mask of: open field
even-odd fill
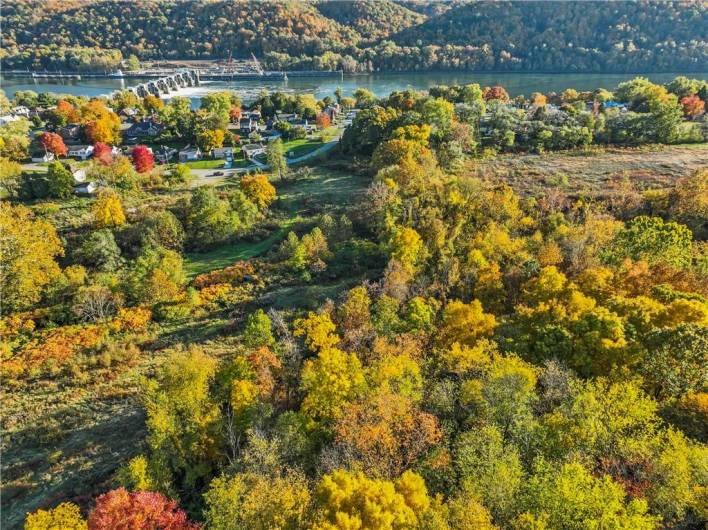
[[[535,193],[549,187],[561,187],[567,194],[585,194],[593,196],[601,196],[607,193],[608,185],[619,179],[628,178],[640,189],[661,188],[671,184],[678,178],[689,175],[699,168],[708,166],[708,143],[671,146],[655,146],[639,148],[617,148],[589,149],[581,151],[548,153],[543,155],[525,154],[503,155],[489,160],[471,162],[466,170],[467,174],[479,176],[485,175],[502,179],[517,190],[526,193]]]

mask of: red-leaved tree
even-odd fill
[[[113,159],[112,150],[110,146],[106,144],[101,142],[97,142],[94,146],[93,157],[103,165],[110,165]]]
[[[499,100],[506,101],[510,98],[507,92],[502,86],[494,86],[492,87],[486,87],[483,92],[483,97],[485,101],[494,100]]]
[[[697,95],[684,96],[686,97],[681,98],[680,102],[683,108],[684,115],[688,117],[692,117],[697,116],[701,114],[705,111],[705,102],[700,99]]]
[[[328,128],[331,124],[331,120],[330,115],[324,112],[320,112],[316,117],[316,123],[319,128],[322,129]]]
[[[143,491],[130,493],[124,488],[119,488],[99,496],[96,500],[96,506],[90,514],[87,522],[89,530],[197,530],[201,528],[199,524],[189,521],[185,512],[179,508],[176,502],[168,499],[160,493]]]
[[[45,132],[40,136],[40,141],[45,150],[52,153],[56,156],[66,156],[68,150],[62,138],[59,134],[49,132]]]
[[[138,172],[143,173],[150,171],[154,166],[154,159],[153,155],[145,145],[137,145],[132,152],[133,164]]]

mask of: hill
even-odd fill
[[[485,49],[493,55],[495,70],[566,71],[633,71],[645,69],[669,71],[679,69],[694,70],[705,67],[708,51],[705,29],[708,25],[708,10],[705,3],[667,2],[592,2],[478,2],[458,6],[413,28],[406,29],[392,39],[399,45],[418,48],[433,47],[443,56],[465,55],[469,49]],[[437,49],[445,46],[453,49]]]
[[[360,0],[351,2],[328,1],[317,4],[317,8],[323,15],[358,31],[364,38],[373,40],[383,38],[423,23],[427,17],[389,0]]]
[[[489,71],[637,72],[702,71],[708,63],[708,5],[704,2],[520,2],[498,1],[436,3],[419,1],[289,1],[217,0],[186,2],[167,0],[126,2],[115,0],[73,0],[65,3],[16,0],[3,3],[2,21],[4,32],[2,56],[5,68],[111,69],[132,54],[141,59],[206,59],[259,56],[270,69],[342,69],[346,71],[410,71],[439,69]]]

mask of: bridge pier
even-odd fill
[[[188,69],[175,71],[172,75],[167,75],[163,77],[133,86],[126,87],[125,90],[129,90],[141,98],[151,95],[159,97],[163,94],[168,94],[172,91],[177,91],[181,88],[198,86],[200,83],[199,71],[195,70],[189,70]]]

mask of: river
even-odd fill
[[[262,90],[298,93],[312,93],[319,99],[333,94],[337,87],[341,87],[344,94],[349,95],[358,87],[367,88],[378,96],[384,96],[396,90],[408,89],[425,90],[432,86],[477,83],[483,86],[503,85],[512,97],[520,94],[529,95],[533,92],[558,92],[570,87],[583,91],[601,88],[613,89],[618,83],[639,76],[647,77],[655,83],[666,83],[681,73],[642,74],[551,74],[505,73],[443,72],[427,72],[422,73],[400,73],[299,78],[291,78],[286,81],[271,81],[263,82],[255,80],[227,82],[221,81],[204,81],[201,86],[182,89],[178,94],[190,97],[194,107],[198,106],[201,96],[211,91],[225,89],[232,89],[238,92],[245,103],[254,100]],[[88,96],[104,95],[118,89],[147,81],[142,79],[92,78],[76,79],[39,79],[0,76],[0,86],[11,99],[16,91],[26,90]],[[708,72],[684,74],[692,78],[708,79]]]

